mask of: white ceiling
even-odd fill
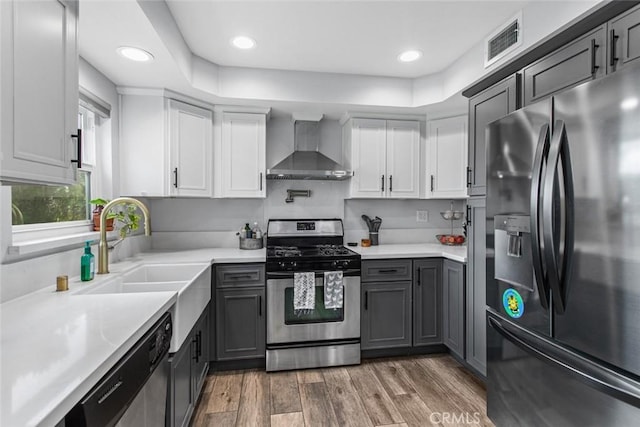
[[[408,78],[429,75],[445,69],[526,5],[528,1],[295,1],[168,0],[168,9],[184,39],[188,50],[214,64],[252,69],[273,69]],[[296,109],[318,109],[333,118],[355,107],[343,103],[300,103],[272,98],[223,98],[213,91],[195,87],[165,38],[161,37],[136,0],[80,0],[79,47],[81,56],[119,86],[166,88],[213,103],[263,105],[285,114]],[[155,60],[149,63],[135,63],[120,57],[115,49],[123,45],[138,46],[153,53]],[[257,42],[257,47],[249,51],[240,51],[230,46],[230,38],[241,34],[253,37]],[[400,64],[396,58],[401,51],[409,48],[423,50],[424,56],[413,64]],[[441,105],[446,110],[464,111],[464,100],[460,96]],[[417,108],[383,108],[390,112],[426,112],[434,108],[428,105]],[[356,110],[382,111],[379,106],[357,103]]]
[[[412,78],[437,72],[445,68],[521,9],[526,1],[239,1],[202,1],[168,0],[167,3],[187,43],[195,54],[219,65],[304,71],[325,72]],[[241,51],[231,46],[230,39],[238,35],[250,36],[258,42],[254,49]],[[418,49],[424,52],[424,56],[414,63],[404,64],[397,61],[397,57],[403,50]]]

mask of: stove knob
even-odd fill
[[[331,265],[332,265],[333,268],[337,268],[338,266],[338,261],[332,261]]]
[[[343,268],[345,268],[345,269],[349,266],[350,262],[349,260],[344,260],[342,263]]]

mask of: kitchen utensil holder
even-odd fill
[[[372,246],[376,246],[379,244],[378,237],[379,232],[370,232],[369,234],[369,238],[371,245]]]
[[[258,239],[242,237],[240,235],[239,240],[239,249],[248,250],[255,250],[262,249],[263,247],[263,239],[261,238]]]

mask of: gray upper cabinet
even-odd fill
[[[520,88],[520,75],[516,74],[495,85],[470,99],[469,104],[469,136],[467,180],[468,194],[472,196],[485,195],[486,191],[485,129],[486,125],[520,108],[519,94]]]
[[[264,358],[266,349],[265,282],[265,269],[264,264],[238,264],[236,265],[225,265],[216,267],[215,300],[215,341],[216,360],[223,361],[242,359]]]
[[[466,292],[466,361],[482,375],[486,375],[486,322],[485,318],[486,304],[486,202],[484,198],[476,198],[467,201],[467,218],[471,218],[467,228],[468,238],[468,270]]]
[[[609,51],[607,60],[608,72],[613,72],[627,65],[640,57],[640,5],[609,21],[608,32]]]
[[[413,294],[414,298],[413,317],[414,321],[413,328],[413,343],[414,347],[442,343],[442,259],[434,259],[432,260],[414,260],[414,279]]]
[[[601,26],[562,48],[541,59],[525,68],[523,72],[524,84],[524,104],[527,105],[584,82],[604,76],[606,72],[606,54],[607,50],[605,26]]]
[[[442,272],[443,278],[442,282],[443,292],[443,328],[444,344],[455,354],[461,359],[464,359],[464,344],[465,326],[464,322],[465,310],[465,304],[464,293],[465,295],[464,265],[447,259],[443,262]]]

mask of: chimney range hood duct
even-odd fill
[[[267,170],[266,179],[273,179],[302,180],[344,180],[353,176],[353,172],[345,170],[341,165],[319,152],[319,144],[320,138],[319,121],[301,120],[294,121],[294,152],[272,168]]]

